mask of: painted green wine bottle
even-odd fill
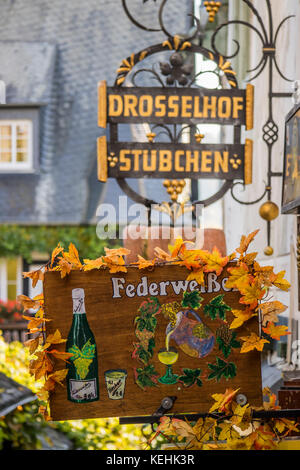
[[[87,320],[85,308],[84,293],[84,289],[78,288],[72,290],[73,308],[73,320],[66,344],[66,351],[73,354],[69,359],[68,363],[67,388],[68,400],[78,403],[86,403],[99,400],[99,389],[98,370],[97,351],[95,339]]]

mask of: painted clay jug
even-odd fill
[[[215,338],[212,332],[202,321],[197,313],[191,309],[184,309],[176,313],[176,323],[174,327],[170,322],[167,326],[166,333],[169,339],[173,339],[181,350],[190,357],[198,358],[202,358],[208,355],[213,349],[215,342]]]

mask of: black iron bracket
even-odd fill
[[[228,416],[223,413],[208,413],[186,414],[174,414],[172,415],[163,413],[162,415],[158,416],[154,414],[150,416],[147,416],[119,418],[120,424],[152,424],[158,423],[161,416],[165,415],[171,418],[188,420],[189,421],[194,422],[201,418],[206,418],[210,417],[219,420],[228,418]],[[300,417],[300,409],[281,409],[279,410],[271,410],[267,411],[265,410],[253,411],[252,416],[253,419],[266,420],[274,418],[280,419],[283,418],[291,418],[295,419]]]

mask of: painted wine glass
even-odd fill
[[[166,371],[165,375],[159,378],[158,381],[163,384],[173,384],[177,383],[178,375],[174,374],[172,370],[172,366],[178,359],[178,353],[177,349],[173,347],[168,347],[170,348],[163,348],[159,350],[158,354],[158,358],[161,363],[165,365],[166,365]]]

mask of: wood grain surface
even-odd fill
[[[212,394],[225,392],[226,388],[240,389],[239,393],[244,393],[251,404],[259,406],[262,402],[261,372],[260,353],[256,351],[240,355],[239,349],[234,349],[226,361],[235,363],[237,370],[237,376],[227,381],[223,377],[219,382],[202,377],[203,387],[194,386],[185,389],[180,383],[149,388],[144,391],[135,383],[133,369],[142,365],[132,357],[133,345],[137,340],[135,335],[134,320],[138,313],[138,308],[144,300],[150,297],[126,297],[125,292],[120,290],[122,297],[113,299],[112,278],[124,278],[126,283],[138,284],[143,276],[147,277],[148,283],[155,282],[185,280],[188,274],[187,268],[176,266],[160,266],[151,271],[128,267],[128,273],[111,274],[106,270],[94,270],[89,272],[73,271],[65,279],[61,279],[59,272],[49,272],[44,275],[45,316],[53,320],[46,323],[46,333],[51,334],[58,328],[65,339],[68,335],[72,321],[72,288],[83,288],[85,292],[85,302],[88,322],[96,340],[98,355],[100,391],[100,401],[84,404],[79,404],[68,401],[66,387],[57,386],[50,399],[51,415],[53,420],[79,419],[84,418],[139,416],[150,415],[156,411],[165,395],[178,397],[171,412],[180,413],[207,412],[213,403]],[[202,374],[207,376],[211,372],[207,367],[207,363],[214,363],[217,357],[225,359],[217,344],[205,358],[192,358],[179,349],[179,359],[173,366],[174,373],[180,374],[183,368],[201,368]],[[124,399],[112,400],[108,398],[105,382],[104,372],[110,369],[126,369],[128,373]],[[197,311],[203,322],[215,333],[221,323],[220,319],[212,320],[203,313],[203,306],[218,294],[225,294],[224,301],[233,308],[244,308],[239,302],[240,295],[238,291],[220,292],[201,293],[203,300],[201,308]],[[157,351],[165,345],[165,331],[169,320],[159,313],[155,337],[156,346],[151,362],[162,376],[167,368],[157,360]],[[238,337],[248,335],[251,331],[258,332],[258,323],[255,317],[244,326],[238,329]],[[173,301],[181,301],[182,293],[177,296],[169,285],[165,296],[157,296],[161,304]],[[62,361],[56,360],[55,369],[65,368]],[[218,281],[228,276],[225,268]],[[227,315],[227,319],[230,324],[233,316],[230,311]],[[172,339],[169,346],[177,346]],[[65,345],[58,345],[64,351]]]

